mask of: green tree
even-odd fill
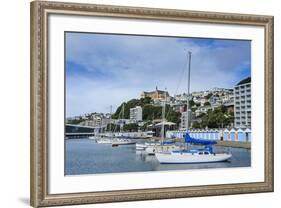
[[[210,102],[208,102],[208,101],[204,103],[204,106],[210,106],[211,105]]]
[[[198,129],[201,128],[201,123],[197,122],[199,121],[194,121],[192,124],[192,128]]]
[[[167,109],[166,116],[165,116],[167,121],[175,123],[176,123],[178,126],[181,121],[181,113],[179,112],[175,112],[170,105],[167,105],[166,108]]]
[[[152,102],[151,98],[143,98],[139,99],[134,99],[127,101],[129,102],[124,102],[118,107],[116,111],[111,118],[115,119],[122,118],[122,109],[124,104],[124,119],[128,119],[130,115],[130,108],[133,108],[137,106],[141,106],[142,107],[143,115],[143,120],[146,121],[151,121],[155,119],[161,119],[162,117],[162,106],[157,106],[150,103]],[[180,119],[181,115],[179,112],[175,112],[170,106],[171,105],[166,105],[166,113],[165,118],[169,121],[178,124],[180,123]]]
[[[143,120],[148,121],[150,121],[156,119],[160,119],[162,116],[162,107],[160,106],[149,105],[151,104],[147,105],[146,104],[143,108]]]
[[[233,123],[234,119],[233,113],[228,113],[228,112],[225,106],[220,106],[220,107],[213,109],[215,110],[210,110],[203,116],[202,117],[201,127],[204,128],[206,127],[211,128],[220,128],[225,127]]]
[[[143,107],[147,105],[150,105],[152,101],[150,97],[145,97],[147,98],[136,99],[132,99],[127,102],[123,102],[117,109],[116,111],[112,116],[113,120],[114,119],[122,118],[122,109],[124,105],[124,119],[129,119],[130,113],[130,108],[135,108],[133,107],[139,106]]]
[[[195,105],[195,103],[192,98],[190,101],[189,99],[189,106],[191,107]]]

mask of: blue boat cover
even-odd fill
[[[217,142],[212,140],[197,139],[191,138],[188,132],[186,132],[185,137],[185,143],[199,144],[204,145],[210,145],[217,144]]]

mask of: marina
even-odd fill
[[[137,172],[155,171],[178,170],[206,169],[213,168],[223,168],[246,167],[251,167],[251,149],[232,147],[226,147],[215,145],[213,147],[215,152],[231,152],[232,156],[229,161],[221,162],[186,164],[160,164],[155,155],[150,155],[142,150],[136,150],[136,144],[112,146],[112,144],[99,144],[93,139],[88,139],[86,136],[85,138],[65,140],[65,152],[66,156],[65,165],[65,175],[72,175],[91,174],[112,173]],[[144,144],[148,140],[136,139],[137,143]],[[201,147],[195,145],[193,147]]]
[[[79,116],[66,119],[65,132],[65,175],[108,173],[135,172],[167,170],[180,170],[214,168],[245,167],[251,167],[251,143],[252,139],[251,120],[251,99],[250,76],[241,80],[233,87],[222,88],[218,87],[208,90],[191,92],[191,71],[195,72],[197,68],[192,67],[192,50],[183,49],[181,59],[183,66],[176,67],[179,77],[174,77],[175,84],[169,92],[166,86],[163,90],[158,89],[158,84],[162,85],[164,81],[156,82],[155,91],[146,91],[147,86],[143,87],[139,97],[126,97],[124,93],[121,99],[112,103],[108,101],[101,103],[100,109]],[[197,82],[192,82],[193,89]],[[99,96],[98,103],[103,96]]]

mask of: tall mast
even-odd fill
[[[122,119],[124,119],[124,104],[123,102],[122,109]]]
[[[191,63],[191,58],[192,52],[190,51],[188,51],[188,57],[189,63],[188,68],[188,72],[187,76],[188,74],[187,81],[188,79],[187,98],[187,103],[186,118],[186,130],[188,130],[189,126],[189,103],[190,87],[190,79]]]
[[[120,132],[123,132],[123,127],[124,123],[123,118],[124,120],[124,104],[123,102],[122,109],[121,119]]]
[[[162,109],[162,119],[161,134],[162,140],[164,140],[165,134],[165,118],[166,104],[166,100],[167,92],[166,94],[166,89],[165,87],[165,92],[164,101]]]
[[[111,133],[112,129],[112,105],[110,105],[110,123],[109,130]]]

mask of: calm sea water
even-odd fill
[[[113,147],[109,144],[98,144],[93,140],[79,138],[81,139],[69,139],[65,140],[65,174],[69,175],[92,174],[103,173],[137,172],[167,170],[179,170],[194,169],[215,168],[240,167],[247,167],[251,166],[251,151],[243,148],[227,148],[214,146],[214,151],[231,151],[232,155],[231,161],[214,163],[190,164],[159,164],[155,156],[148,155],[141,151],[135,151],[135,145],[122,145],[117,147]]]

